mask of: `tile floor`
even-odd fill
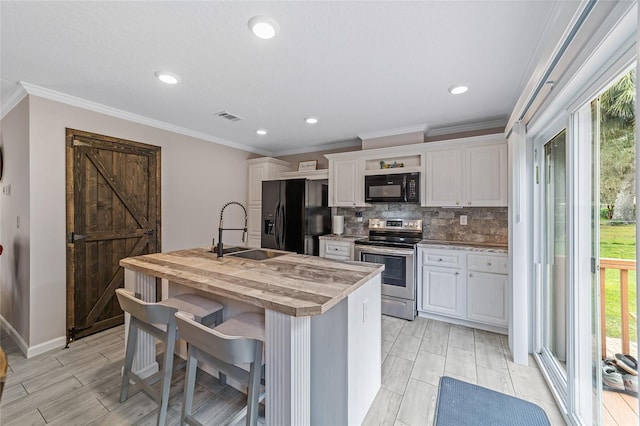
[[[545,409],[553,425],[565,424],[534,361],[527,367],[511,363],[506,336],[421,318],[411,322],[383,316],[383,347],[382,386],[365,420],[364,425],[432,425],[439,377],[444,374],[487,387],[534,402]],[[158,406],[135,386],[131,387],[129,400],[119,403],[120,369],[123,361],[124,327],[116,328],[73,342],[68,349],[58,349],[27,360],[3,330],[0,336],[0,343],[8,356],[9,372],[0,404],[0,425],[154,425]],[[204,424],[221,424],[244,405],[245,396],[232,388],[220,385],[217,379],[203,373],[199,377],[193,409]],[[167,424],[179,424],[183,370],[174,375]]]

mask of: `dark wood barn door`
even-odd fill
[[[66,139],[67,225],[67,342],[83,337],[123,323],[124,316],[115,296],[115,289],[124,286],[124,270],[118,264],[122,258],[160,251],[160,147],[75,130],[67,129]]]

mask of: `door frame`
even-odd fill
[[[73,129],[67,127],[65,140],[66,152],[66,236],[66,321],[67,345],[78,337],[83,337],[81,333],[76,333],[74,329],[76,320],[75,313],[75,293],[76,289],[75,274],[76,263],[75,258],[75,247],[73,235],[75,224],[76,207],[75,202],[75,184],[76,178],[74,170],[75,158],[75,152],[74,147],[80,145],[88,145],[93,141],[98,141],[107,145],[111,144],[115,147],[137,153],[143,150],[152,155],[156,165],[153,177],[155,190],[151,195],[155,200],[150,200],[157,213],[154,223],[155,235],[155,246],[152,252],[160,252],[162,247],[161,240],[161,147],[129,140]]]

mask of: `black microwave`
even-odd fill
[[[395,202],[420,203],[420,173],[414,173],[389,174],[381,175],[373,175],[365,176],[365,202]]]

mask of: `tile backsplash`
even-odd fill
[[[395,218],[406,219],[423,218],[423,239],[469,242],[507,244],[508,240],[508,207],[502,207],[448,208],[422,207],[411,204],[391,203],[374,204],[370,207],[354,208],[344,208],[338,207],[335,214],[344,216],[344,234],[368,235],[368,219],[373,218],[391,219]],[[467,215],[467,225],[460,225],[460,215]],[[362,212],[363,222],[357,222],[356,212]]]

